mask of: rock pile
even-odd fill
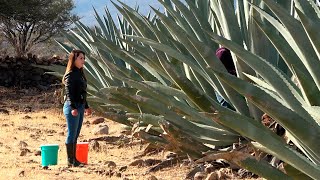
[[[58,57],[46,58],[38,58],[34,55],[28,54],[28,57],[21,57],[17,58],[6,56],[8,57],[0,58],[0,86],[11,87],[18,87],[23,88],[36,87],[41,90],[45,90],[49,88],[52,84],[59,84],[61,83],[60,79],[52,75],[44,74],[47,70],[41,69],[43,68],[34,67],[34,65],[43,65],[48,66],[52,64],[61,65],[66,65],[66,60],[63,60]]]

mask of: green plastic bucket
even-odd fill
[[[58,153],[59,145],[57,144],[47,144],[45,145],[41,145],[40,148],[41,148],[41,152],[42,166],[57,165],[58,157]]]

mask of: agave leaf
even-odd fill
[[[142,16],[135,10],[123,3],[119,1],[118,2],[125,8],[121,8],[118,6],[114,3],[114,4],[120,12],[124,15],[123,13],[124,13],[128,16],[124,16],[130,23],[130,25],[134,28],[135,32],[140,34],[141,36],[151,38],[149,39],[154,39],[156,38],[154,34],[151,30],[152,29],[146,18]],[[121,12],[120,10],[121,9]]]
[[[210,154],[206,156],[203,158],[197,160],[196,163],[209,162],[220,159],[224,159],[228,161],[236,164],[239,166],[249,170],[254,173],[258,175],[267,179],[293,179],[274,167],[270,165],[270,164],[263,160],[258,160],[254,157],[248,154],[242,152],[234,151],[233,152],[219,153]]]
[[[276,93],[276,90],[266,82],[264,80],[254,76],[244,73],[245,77],[246,76],[256,84],[275,93]]]
[[[242,36],[246,45],[249,45],[249,38],[248,23],[248,19],[249,19],[247,14],[246,14],[248,10],[246,9],[248,6],[248,2],[247,4],[246,0],[237,0],[237,16],[238,22],[240,26],[240,31],[241,29]]]
[[[176,107],[180,110],[192,117],[194,120],[194,121],[205,124],[210,125],[217,128],[224,129],[220,125],[210,120],[210,119],[200,115],[196,110],[172,98],[172,96],[167,96],[164,94],[163,94],[152,87],[147,85],[147,84],[142,83],[133,81],[128,79],[124,79],[125,82],[130,85],[136,88],[141,90],[146,93],[151,97],[152,97],[156,100],[163,103],[163,104],[167,104],[168,106],[172,106]]]
[[[159,73],[160,74],[168,80],[171,78],[165,73],[165,71],[161,65],[159,61],[155,61],[155,59],[158,59],[157,54],[154,52],[152,50],[149,46],[144,46],[138,43],[136,43],[132,41],[125,39],[121,39],[121,41],[126,43],[128,45],[134,48],[136,52],[135,52],[137,56],[141,56],[138,54],[138,52],[142,54],[140,55],[143,56],[144,56],[144,60],[152,67],[156,69]]]
[[[237,21],[237,18],[234,12],[234,6],[232,6],[232,2],[231,1],[219,0],[215,0],[212,4],[215,13],[222,27],[222,33],[224,37],[233,41],[239,45],[243,45],[243,37],[239,35],[241,32],[239,25]],[[233,56],[234,61],[239,75],[242,76],[242,72],[244,72],[248,74],[255,74],[253,70],[246,64],[235,56]]]
[[[208,47],[202,44],[197,40],[192,37],[189,37],[183,34],[182,30],[176,24],[172,22],[162,14],[154,9],[155,12],[160,18],[175,34],[179,39],[186,47],[194,57],[205,72],[211,75],[211,79],[207,79],[206,76],[202,76],[210,82],[213,87],[215,87],[218,92],[229,102],[231,101],[235,108],[242,113],[249,115],[248,108],[244,99],[227,86],[223,87],[226,92],[228,96],[224,96],[224,91],[221,91],[221,87],[220,83],[215,80],[212,72],[206,72],[208,70],[207,66],[218,68],[224,71],[226,71],[224,67],[220,61],[215,57],[215,53]],[[191,67],[199,73],[203,75],[203,73],[198,71],[192,65]],[[167,53],[167,50],[163,51]]]
[[[178,25],[185,30],[188,34],[192,36],[196,36],[195,32],[190,25],[186,19],[187,18],[183,18],[179,11],[174,9],[172,8],[174,7],[169,6],[160,0],[157,0],[165,7],[166,11],[170,16],[168,16],[169,19],[173,21],[175,20]],[[155,10],[153,7],[151,8]]]
[[[67,53],[71,52],[72,51],[72,47],[69,46],[64,43],[59,41],[55,39],[55,40],[62,49]]]
[[[257,148],[262,150],[267,153],[279,158],[280,159],[284,161],[297,170],[312,178],[313,179],[317,179],[317,176],[319,176],[320,168],[316,165],[312,163],[307,159],[303,156],[295,151],[289,147],[287,147],[284,149],[283,150],[287,151],[287,154],[285,155],[279,154],[279,153],[272,150],[268,147],[263,145],[262,144],[253,142],[252,144]],[[297,176],[297,174],[301,177],[306,177],[295,171],[294,172]],[[292,171],[287,173],[289,174],[287,175],[292,175]]]
[[[293,65],[292,64],[292,68],[296,78],[297,78],[298,84],[299,84],[305,98],[309,105],[315,106],[320,105],[320,101],[318,97],[320,96],[320,92],[318,88],[316,86],[314,82],[315,81],[310,80],[307,75],[306,75],[300,70],[300,66],[299,68]]]
[[[312,21],[319,21],[320,13],[319,7],[317,7],[316,2],[312,0],[294,0],[295,5],[296,7],[296,11],[299,11],[299,13],[297,14],[302,13]]]
[[[204,145],[195,139],[191,136],[181,130],[181,129],[166,121],[161,121],[159,123],[161,127],[168,135],[163,136],[175,146],[182,151],[187,153],[189,155],[194,158],[197,158],[202,157],[202,152],[206,152],[206,151],[210,150],[210,148]]]
[[[293,74],[292,65],[296,65],[296,66],[301,68],[301,71],[306,72],[304,73],[309,74],[303,63],[299,60],[299,58],[296,53],[290,46],[287,41],[274,31],[271,28],[270,30],[270,26],[262,24],[262,23],[260,20],[254,19],[254,21],[258,26],[264,33],[269,39],[282,57],[288,67],[291,71]],[[311,78],[312,78],[310,74],[309,76]]]
[[[311,178],[298,170],[288,164],[286,164],[285,163],[284,168],[287,174],[291,177],[296,180],[311,180]]]
[[[206,30],[211,30],[213,29],[208,21],[211,15],[211,8],[208,6],[210,5],[210,1],[209,3],[208,0],[203,1],[199,1],[205,3],[208,7],[204,9],[207,9],[205,10],[202,9],[197,7],[196,6],[195,4],[191,2],[193,0],[186,0],[186,2],[188,5],[190,10],[194,15],[199,23],[202,29],[203,32],[204,28]],[[218,44],[213,41],[211,41],[208,37],[206,33],[204,33],[204,34],[207,39],[207,45],[213,49],[218,49]],[[205,13],[205,15],[202,14]]]
[[[211,33],[212,38],[217,42],[227,47],[236,54],[242,59],[249,65],[255,69],[266,81],[269,84],[275,89],[276,89],[281,98],[294,110],[304,117],[310,117],[308,113],[300,106],[306,103],[305,102],[299,93],[299,89],[292,82],[289,78],[265,60],[243,49],[243,48],[232,42],[216,35]]]
[[[100,38],[97,40],[101,41],[99,43],[97,42],[92,42],[91,44],[95,45],[97,48],[103,51],[105,51],[105,48],[109,49],[108,50],[113,52],[117,57],[121,58],[128,63],[133,66],[134,69],[135,67],[140,76],[147,80],[155,80],[156,78],[149,73],[146,69],[133,59],[132,58],[127,56],[126,53],[117,46],[111,42],[105,39]]]
[[[218,114],[207,114],[215,120],[233,129],[238,132],[242,135],[260,143],[262,145],[258,147],[256,142],[254,145],[258,148],[277,157],[282,160],[283,160],[311,177],[315,178],[320,175],[320,168],[307,159],[307,158],[293,150],[278,136],[273,133],[268,129],[260,123],[250,118],[241,115],[229,110],[220,109]],[[262,148],[266,146],[268,148]]]
[[[95,15],[95,17],[100,27],[101,28],[104,35],[106,37],[110,34],[107,28],[103,22],[101,18],[94,7],[93,7]]]
[[[272,0],[263,0],[266,4],[271,10],[279,19],[284,27],[285,27],[285,31],[278,31],[287,39],[288,35],[290,37],[289,38],[293,40],[293,44],[290,43],[290,45],[293,45],[293,48],[297,53],[300,58],[303,62],[313,78],[319,89],[320,85],[320,67],[313,65],[318,63],[317,55],[314,51],[310,42],[305,40],[308,39],[308,38],[303,28],[299,22],[293,17],[285,11],[282,7],[278,5]],[[266,14],[260,11],[261,15],[263,15],[266,19],[272,23],[270,20],[270,16],[266,16]],[[260,8],[254,8],[257,10]],[[283,33],[288,33],[286,34]]]
[[[312,44],[315,51],[318,57],[319,60],[320,58],[320,40],[319,35],[320,35],[319,31],[320,25],[320,18],[318,17],[314,20],[310,18],[304,14],[298,9],[296,11],[299,16],[300,19],[307,34],[309,39]]]
[[[166,120],[171,122],[177,126],[183,131],[197,139],[202,142],[214,145],[229,145],[234,142],[237,141],[237,136],[223,134],[222,135],[220,130],[207,129],[203,128],[200,127],[195,124],[184,119],[180,116],[170,110],[163,104],[158,102],[158,101],[148,98],[135,95],[136,96],[132,96],[127,95],[127,96],[123,97],[129,100],[129,101],[134,102],[145,108],[149,111],[151,111],[157,114],[162,114]],[[192,129],[192,132],[189,130]]]
[[[307,150],[313,156],[315,161],[319,161],[319,152],[320,145],[317,141],[317,134],[320,133],[320,126],[314,121],[312,117],[307,119],[300,116],[302,115],[296,113],[292,111],[272,97],[260,89],[251,84],[238,79],[231,76],[227,74],[217,72],[217,75],[223,80],[227,82],[230,86],[234,88],[240,93],[244,95],[247,99],[253,103],[263,111],[278,122],[298,140],[302,144],[304,148],[311,148]],[[306,132],[302,129],[308,129],[308,132]],[[303,120],[305,119],[308,121]]]
[[[172,0],[172,1],[175,5],[175,6],[183,15],[183,16],[186,20],[192,29],[195,33],[198,39],[204,43],[207,43],[207,39],[206,36],[201,27],[200,24],[197,19],[194,15],[183,3],[178,0]]]

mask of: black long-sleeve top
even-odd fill
[[[74,67],[70,72],[65,75],[65,85],[66,97],[66,101],[69,101],[72,109],[77,109],[76,104],[85,104],[85,109],[89,108],[86,98],[87,96],[87,90],[86,92],[87,87],[87,83],[81,72],[79,68]]]

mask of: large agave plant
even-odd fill
[[[203,157],[202,153],[230,145],[237,142],[248,143],[259,149],[276,157],[285,162],[285,173],[278,170],[264,161],[250,155],[235,151],[208,155],[197,162],[219,158],[228,159],[268,179],[312,178],[316,179],[320,177],[320,145],[318,141],[320,134],[318,109],[319,104],[320,70],[320,43],[318,31],[319,26],[319,10],[314,1],[308,0],[282,1],[269,0],[255,1],[240,0],[236,1],[212,0],[186,0],[186,4],[176,0],[158,0],[166,8],[166,14],[154,9],[155,16],[144,16],[122,3],[114,4],[122,16],[117,27],[106,9],[106,16],[100,17],[96,12],[96,17],[99,27],[91,29],[79,22],[75,22],[79,32],[64,33],[74,47],[85,50],[88,55],[87,74],[90,90],[90,100],[97,110],[104,112],[115,121],[132,126],[135,122],[142,130],[140,137],[164,146],[168,145],[195,158]],[[298,151],[289,146],[285,141],[259,122],[261,112],[265,112],[286,129],[288,138],[297,147]],[[228,74],[221,62],[215,56],[215,50],[219,47],[218,43],[233,51],[233,58],[237,68],[238,78]],[[234,107],[235,111],[223,107],[216,101],[216,93],[220,95]],[[63,73],[63,67],[53,66],[56,75]],[[58,43],[69,52],[72,48],[60,42]],[[123,110],[127,113],[110,113],[110,110]]]

